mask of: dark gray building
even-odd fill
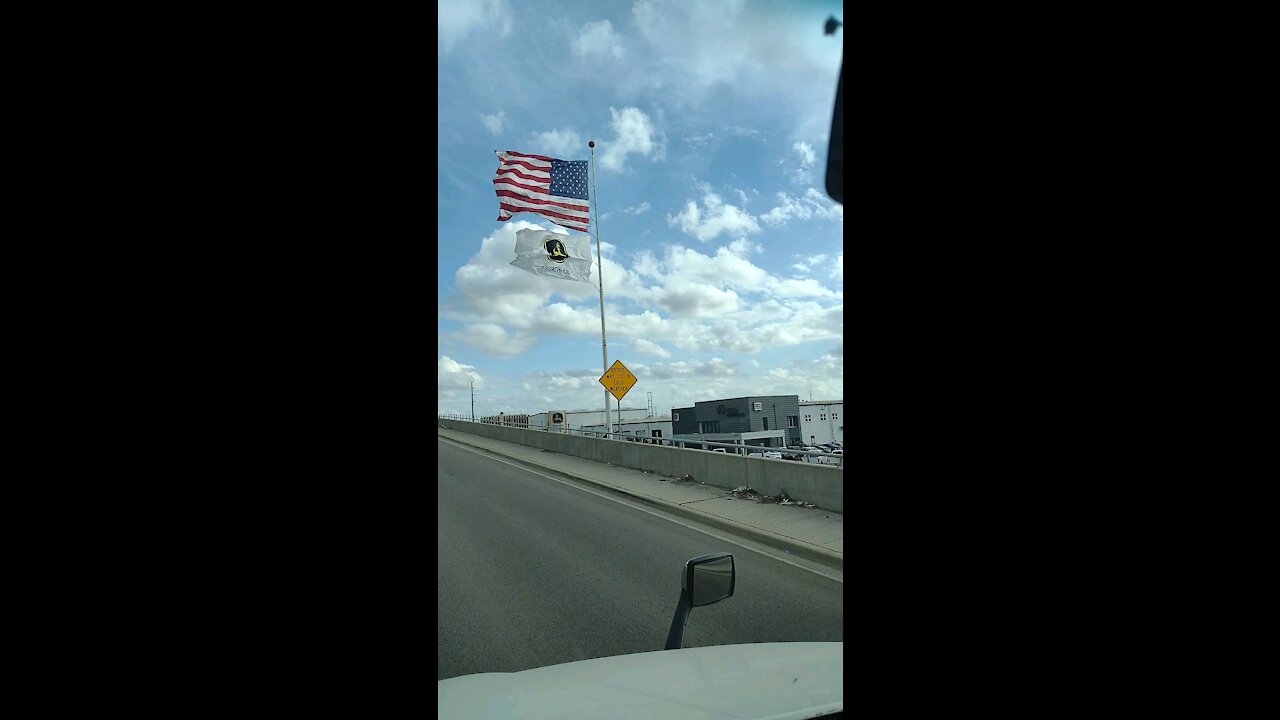
[[[683,435],[694,434],[698,432],[698,425],[696,419],[694,406],[684,408],[672,408],[672,431],[673,435]]]
[[[778,396],[756,396],[696,402],[694,408],[694,417],[698,425],[689,432],[706,435],[784,430],[788,446],[798,446],[802,442],[799,418],[799,395],[782,395]],[[676,425],[673,418],[673,434],[678,435],[683,434],[680,428],[684,426],[685,413],[680,410],[672,410],[681,413],[681,425]]]

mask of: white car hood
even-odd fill
[[[652,652],[593,659],[538,668],[515,673],[482,673],[438,681],[438,713],[440,718],[558,718],[665,718],[797,720],[818,717],[843,709],[843,642],[795,642],[717,646]]]

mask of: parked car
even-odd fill
[[[723,453],[727,454],[725,449],[723,448],[715,448],[710,451],[712,452]]]
[[[777,459],[782,459],[782,453],[778,451],[766,451],[759,454],[764,458]]]

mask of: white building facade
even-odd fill
[[[810,445],[835,442],[844,443],[844,416],[843,401],[801,401],[799,405],[801,436],[805,444]]]
[[[670,439],[672,435],[672,420],[668,415],[658,417],[644,417],[637,419],[625,419],[620,423],[615,422],[615,431],[629,438],[657,438]],[[583,431],[603,433],[606,429],[603,423],[582,427]]]
[[[551,410],[535,414],[529,416],[529,427],[539,429],[551,429],[550,421],[555,413],[565,414],[567,427],[578,431],[587,425],[603,425],[607,422],[604,408],[592,410]],[[619,412],[618,408],[610,408],[611,421],[616,425],[619,419],[620,413],[623,420],[643,419],[649,412],[644,408],[622,408]]]

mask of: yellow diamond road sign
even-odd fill
[[[619,402],[637,382],[637,378],[619,361],[615,361],[608,371],[598,380]]]

